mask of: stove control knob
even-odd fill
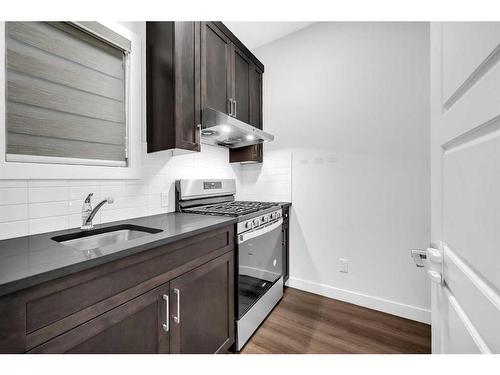
[[[253,221],[253,225],[256,226],[258,226],[260,223],[259,219],[254,219]]]
[[[248,221],[245,226],[247,229],[251,229],[253,226],[251,221]]]
[[[281,212],[277,212],[276,214],[276,218],[280,218],[282,216]]]
[[[264,216],[262,216],[261,220],[263,223],[267,223],[269,219],[270,218],[266,215]]]
[[[277,214],[275,213],[271,213],[270,215],[270,219],[273,220],[277,218]]]

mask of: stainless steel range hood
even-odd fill
[[[274,141],[274,136],[241,121],[224,113],[208,108],[204,108],[202,116],[202,122],[201,139],[203,143],[224,146],[230,148],[237,148],[260,143]]]

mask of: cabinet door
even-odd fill
[[[232,47],[233,81],[233,97],[235,101],[233,114],[238,119],[246,123],[250,123],[250,88],[251,64],[248,58],[233,44]]]
[[[230,110],[230,106],[229,99],[232,98],[231,69],[231,42],[212,22],[201,22],[201,94],[202,108],[211,108],[229,114]]]
[[[175,122],[174,115],[175,111],[174,70],[174,22],[146,22],[146,49],[147,107],[147,134],[148,152],[154,152],[174,148],[175,130]]]
[[[170,304],[171,316],[170,347],[171,353],[214,353],[226,351],[234,342],[235,321],[234,316],[234,253],[229,252],[175,279],[170,282]]]
[[[242,121],[246,121],[251,125],[256,127],[262,130],[262,71],[253,64],[248,65],[248,105],[245,107],[248,113],[248,120],[244,120],[239,117]],[[261,163],[263,160],[263,144],[258,144],[230,150],[230,162],[251,163]],[[237,110],[237,115],[238,115],[241,107],[238,101]],[[235,63],[235,71],[237,65]]]
[[[170,149],[182,149],[192,151],[200,151],[200,135],[198,126],[201,122],[200,63],[200,22],[146,22],[146,53],[147,93],[147,132],[148,152],[153,152]]]
[[[262,89],[263,91],[262,82],[263,75],[262,71],[252,64],[250,67],[250,76],[249,95],[250,109],[249,107],[250,114],[249,123],[253,126],[262,130],[263,126],[263,98]]]
[[[29,353],[73,353],[96,354],[126,354],[169,353],[169,335],[167,321],[167,310],[169,287],[167,283],[105,313],[92,320],[77,327],[33,349]]]
[[[200,77],[199,57],[200,49],[200,22],[175,22],[174,32],[175,36],[174,42],[175,46],[174,54],[175,74],[175,121],[176,127],[175,136],[176,148],[194,151],[200,151],[201,110]]]

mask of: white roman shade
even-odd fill
[[[126,70],[127,55],[130,50],[130,41],[97,23],[91,22],[68,23],[64,22],[6,22],[6,152],[8,161],[26,161],[53,163],[123,166],[127,164],[127,105]]]

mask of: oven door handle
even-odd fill
[[[282,217],[279,220],[261,228],[238,235],[238,244],[240,244],[246,242],[246,241],[265,234],[270,232],[278,228],[282,225],[283,221]]]

